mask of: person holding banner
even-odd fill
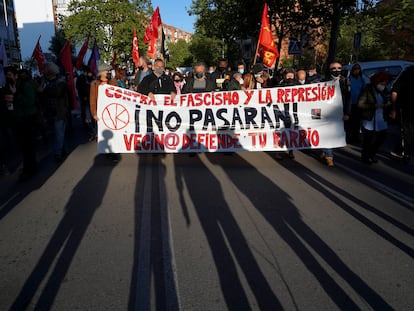
[[[165,70],[164,61],[161,59],[155,59],[153,67],[153,72],[144,78],[138,86],[137,92],[148,96],[153,100],[155,100],[154,94],[170,94],[173,99],[176,95],[176,90],[173,82],[171,78],[165,74]]]
[[[339,81],[341,91],[343,110],[343,116],[342,120],[346,122],[349,118],[350,111],[350,107],[348,97],[348,91],[345,78],[342,75],[342,65],[338,62],[334,62],[329,65],[330,78],[327,79],[327,81]],[[320,156],[321,160],[325,161],[329,167],[334,167],[333,148],[325,148]]]
[[[212,80],[208,79],[206,75],[206,65],[202,62],[198,62],[193,66],[194,68],[193,76],[189,78],[185,85],[183,87],[182,92],[183,94],[194,93],[199,93],[210,92],[214,90],[215,86]]]

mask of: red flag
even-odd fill
[[[36,59],[38,66],[39,72],[43,72],[43,64],[45,61],[45,57],[43,53],[42,49],[39,42],[40,40],[40,36],[35,47],[32,54],[32,58]]]
[[[266,2],[265,4],[262,17],[261,28],[258,43],[259,47],[258,48],[258,54],[262,61],[265,66],[270,68],[274,66],[279,54],[273,38],[273,36],[269,22],[268,15],[268,6]]]
[[[89,42],[90,35],[88,33],[88,35],[83,44],[78,54],[77,59],[76,65],[76,69],[80,70],[82,68],[83,64],[84,57],[87,51]]]
[[[148,48],[148,52],[147,53],[148,57],[153,58],[153,59],[156,58],[156,51],[155,46],[156,42],[156,38],[152,38],[150,44]]]
[[[60,52],[59,57],[60,62],[64,68],[65,72],[68,76],[67,84],[69,91],[71,101],[72,105],[72,109],[75,109],[77,106],[76,94],[75,87],[73,70],[72,61],[72,56],[70,42],[68,39]]]
[[[137,37],[136,33],[136,29],[134,27],[133,39],[132,56],[135,66],[136,67],[138,67],[139,61],[139,50]]]
[[[157,39],[159,34],[158,33],[158,29],[162,22],[160,16],[159,7],[157,7],[152,16],[150,22],[150,24],[146,27],[144,37],[144,43],[147,43],[153,39]]]

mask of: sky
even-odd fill
[[[190,16],[187,12],[191,5],[192,0],[152,0],[152,5],[154,9],[158,6],[159,7],[162,21],[167,24],[189,32],[194,33],[194,26],[195,16]]]

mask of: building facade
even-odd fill
[[[0,3],[1,16],[0,19],[0,40],[2,40],[5,46],[6,51],[9,64],[19,64],[21,61],[20,45],[19,40],[19,35],[15,15],[15,11],[14,4],[13,0],[2,0]]]

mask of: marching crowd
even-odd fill
[[[414,130],[414,105],[410,91],[411,84],[414,79],[414,66],[407,68],[389,88],[391,78],[386,72],[379,72],[370,77],[370,83],[365,82],[359,64],[354,64],[349,76],[344,76],[341,64],[337,62],[329,63],[329,75],[323,78],[317,71],[317,67],[312,65],[305,69],[283,68],[271,74],[260,62],[248,67],[242,60],[230,67],[226,59],[220,59],[216,66],[198,62],[194,63],[192,72],[184,73],[167,68],[161,58],[152,62],[141,56],[139,60],[139,66],[132,79],[128,78],[125,69],[100,63],[97,76],[86,67],[76,78],[76,86],[82,121],[91,142],[96,140],[97,102],[97,91],[100,84],[109,84],[130,89],[153,98],[154,94],[169,94],[173,96],[189,93],[256,89],[307,84],[338,79],[340,85],[343,105],[343,119],[347,143],[361,145],[361,161],[368,164],[377,162],[376,154],[386,138],[388,122],[397,122],[401,127],[401,141],[397,142],[392,154],[402,159],[407,164],[410,160]],[[67,154],[66,138],[67,130],[71,125],[73,104],[70,100],[67,77],[55,63],[49,62],[44,64],[42,77],[32,78],[28,69],[4,68],[5,84],[0,90],[0,175],[8,175],[7,155],[14,144],[18,146],[23,158],[23,167],[19,180],[24,181],[34,176],[37,170],[37,138],[42,138],[44,143],[51,143],[55,161],[62,162]],[[334,166],[333,149],[323,149],[320,158],[329,166]],[[119,154],[110,154],[113,161],[119,161]],[[277,159],[282,159],[282,152],[274,154]],[[288,151],[288,158],[294,158],[293,151]]]

